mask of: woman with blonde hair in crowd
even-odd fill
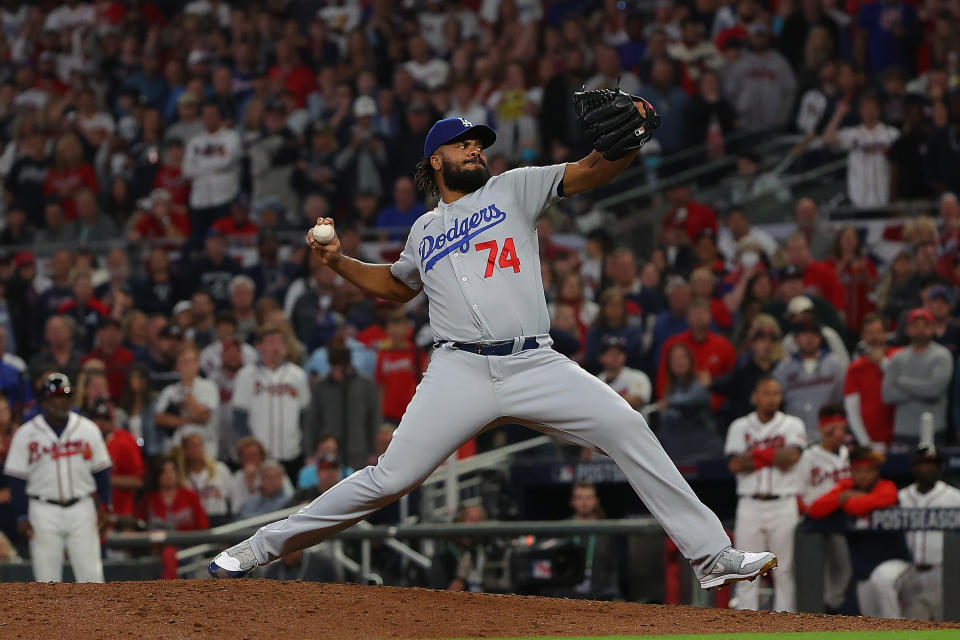
[[[939,232],[937,222],[932,218],[928,216],[922,216],[910,219],[904,224],[902,234],[903,241],[910,249],[922,244],[929,243],[939,246]]]
[[[231,473],[225,464],[212,458],[207,454],[203,438],[199,433],[191,433],[183,437],[177,456],[181,482],[185,486],[191,488],[199,495],[202,506],[210,521],[210,526],[216,526],[227,523],[230,519],[231,508],[239,507],[227,503],[231,485]]]
[[[280,304],[274,298],[267,296],[260,299],[254,304],[254,313],[257,327],[267,324],[269,314],[272,312],[281,308]]]
[[[303,364],[306,351],[304,344],[298,339],[295,333],[291,322],[282,309],[275,309],[266,314],[265,323],[259,326],[274,326],[280,329],[286,343],[287,349],[287,360],[300,366]]]
[[[122,320],[123,346],[130,350],[138,358],[145,357],[149,348],[147,329],[148,320],[147,316],[144,312],[137,310],[131,310],[125,314]]]
[[[101,359],[89,359],[81,367],[77,377],[76,392],[76,397],[79,403],[77,407],[84,416],[94,405],[98,399],[109,398],[109,387],[107,383],[105,364]]]
[[[727,375],[712,381],[711,390],[727,397],[724,429],[734,420],[750,413],[753,409],[751,397],[757,381],[761,378],[771,375],[774,367],[783,358],[782,332],[778,323],[771,315],[760,313],[751,322],[747,335],[745,350],[739,357],[733,368]]]

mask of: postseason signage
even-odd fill
[[[850,528],[861,530],[866,529],[880,531],[955,530],[960,530],[960,508],[907,508],[896,507],[873,511],[869,517],[856,519],[856,525]]]

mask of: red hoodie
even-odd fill
[[[810,517],[818,519],[827,517],[839,509],[850,515],[858,517],[865,516],[875,510],[897,505],[898,500],[898,493],[896,485],[891,481],[883,479],[879,479],[871,490],[865,496],[850,498],[841,507],[838,498],[841,493],[855,488],[852,478],[844,478],[830,491],[819,498],[810,505],[808,512]]]

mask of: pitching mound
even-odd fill
[[[101,585],[14,583],[3,584],[4,615],[0,619],[0,638],[23,639],[204,638],[322,638],[326,639],[445,638],[637,635],[790,631],[895,630],[954,628],[958,625],[800,614],[779,614],[682,607],[443,592],[418,589],[246,580],[230,581],[198,580],[108,583]]]

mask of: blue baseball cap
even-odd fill
[[[426,137],[424,145],[424,157],[430,157],[436,150],[440,146],[448,143],[468,132],[474,132],[476,138],[480,140],[485,148],[490,146],[496,141],[496,134],[492,128],[483,124],[474,124],[464,117],[451,117],[440,120],[434,124]]]

